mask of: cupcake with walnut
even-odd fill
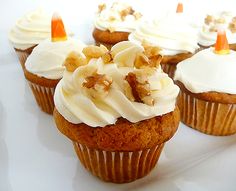
[[[173,136],[177,129],[179,122],[179,111],[176,105],[176,98],[180,90],[167,75],[163,73],[159,64],[161,59],[152,60],[153,57],[159,57],[158,53],[156,49],[150,48],[149,50],[130,42],[125,41],[117,44],[109,51],[104,47],[90,46],[83,49],[83,53],[86,57],[87,64],[76,68],[72,62],[72,71],[69,63],[62,79],[59,83],[56,89],[54,99],[55,103],[54,118],[58,129],[66,136],[73,141],[74,147],[81,162],[84,166],[96,176],[103,180],[118,183],[130,182],[142,177],[149,173],[155,166],[161,153],[165,142]]]
[[[142,16],[142,14],[136,11],[130,6],[125,3],[117,2],[116,2],[111,5],[111,7],[108,7],[108,4],[100,4],[98,7],[98,11],[95,17],[94,24],[95,27],[93,32],[93,36],[95,40],[97,45],[103,44],[104,45],[108,48],[110,49],[113,45],[119,42],[128,40],[128,36],[131,32],[135,30],[136,27],[140,21]]]

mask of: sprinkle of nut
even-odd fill
[[[217,27],[213,26],[209,28],[209,31],[212,32],[217,32]]]
[[[142,16],[142,14],[138,12],[134,12],[133,16],[134,16],[136,20],[140,19]]]
[[[129,15],[132,15],[135,11],[131,8],[133,7],[128,6],[130,7],[126,7],[128,8],[122,10],[120,13],[121,19],[124,20],[125,20],[125,17]]]
[[[106,53],[101,56],[103,57],[101,57],[105,65],[106,64],[111,63],[111,62],[113,59],[110,51],[108,52],[106,52]]]
[[[102,74],[94,73],[94,74],[85,78],[85,82],[83,83],[83,87],[85,87],[92,98],[93,97],[95,99],[101,99],[107,96],[112,83],[112,78],[104,74]]]
[[[228,27],[229,29],[232,33],[236,33],[236,17],[233,17],[231,23],[230,22]]]
[[[209,24],[214,21],[214,17],[211,15],[207,15],[204,21],[206,25],[210,25]]]
[[[67,71],[72,72],[76,70],[79,66],[86,65],[87,63],[86,58],[85,58],[80,54],[74,51],[72,51],[72,52],[68,54],[67,58],[65,60],[63,65],[65,66]]]
[[[215,19],[214,22],[217,24],[222,24],[226,23],[226,20],[223,18],[217,18],[219,19]]]
[[[100,13],[104,10],[106,9],[106,4],[105,3],[103,4],[98,5],[98,13]]]
[[[90,46],[85,47],[82,52],[83,52],[84,55],[89,58],[98,58],[105,54],[108,50],[105,46],[101,45],[100,46],[100,47],[92,45],[88,45]]]
[[[150,65],[148,57],[142,53],[141,53],[137,55],[135,61],[134,62],[134,66],[138,69],[142,68],[144,66],[149,66]]]
[[[145,74],[139,73],[134,73],[130,72],[125,78],[125,81],[129,84],[131,91],[127,88],[127,85],[125,85],[125,93],[128,99],[129,99],[132,101],[134,101],[147,104],[148,105],[154,105],[154,101],[151,95],[150,85]],[[131,93],[132,91],[132,95]]]

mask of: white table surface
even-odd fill
[[[77,158],[71,143],[68,139],[58,132],[51,116],[40,111],[36,104],[32,94],[25,80],[17,58],[7,38],[7,33],[17,19],[23,14],[40,6],[49,11],[56,10],[62,13],[64,21],[68,23],[75,33],[76,37],[80,37],[85,43],[92,43],[91,30],[92,32],[92,17],[97,5],[99,1],[86,0],[86,3],[82,1],[70,0],[64,1],[48,0],[29,0],[15,1],[11,0],[7,1],[0,0],[0,113],[0,191],[90,191],[94,190],[99,191],[139,190],[204,191],[212,190],[217,191],[225,190],[228,191],[236,191],[236,135],[225,137],[217,137],[205,135],[191,129],[181,124],[176,134],[165,146],[157,166],[149,175],[144,178],[128,184],[120,184],[105,183],[94,177],[83,168]],[[209,9],[213,10],[226,9],[232,7],[236,7],[236,2],[229,1],[211,0],[199,6],[199,1],[186,1],[186,7],[191,7],[193,15],[207,12]],[[164,5],[162,1],[144,0],[146,1],[136,1],[139,8],[147,11],[151,15],[162,11],[168,7],[174,9],[174,7],[167,4],[176,4],[178,1],[167,1]],[[212,3],[216,3],[212,8]],[[153,7],[157,8],[154,12]]]

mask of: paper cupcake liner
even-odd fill
[[[28,57],[32,52],[35,46],[28,49],[24,50],[21,50],[15,49],[15,51],[17,55],[23,70],[24,70],[25,66],[25,63]]]
[[[33,93],[35,97],[37,103],[42,110],[43,111],[49,114],[52,114],[54,109],[54,102],[53,97],[55,89],[55,87],[47,87],[41,86],[37,84],[33,83],[29,81],[28,82]]]
[[[181,113],[181,118],[182,122],[191,127],[197,130],[206,134],[214,135],[219,136],[230,135],[236,133],[236,104],[226,104],[213,102],[209,102],[204,100],[199,99],[188,94],[181,90],[178,100],[178,105],[180,109]]]
[[[152,148],[138,151],[128,152],[115,151],[113,152],[94,149],[88,148],[88,147],[77,142],[73,142],[75,150],[77,154],[79,159],[86,169],[96,176],[105,181],[117,183],[121,183],[130,182],[142,177],[146,175],[153,169],[156,164],[158,160],[164,145],[164,143],[156,146]]]
[[[174,77],[174,76],[176,69],[176,64],[172,64],[164,63],[163,64],[161,63],[162,70],[166,73],[167,73],[169,77],[173,79]]]

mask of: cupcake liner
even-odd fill
[[[32,47],[25,50],[22,50],[14,48],[15,51],[17,55],[23,70],[25,69],[25,64],[26,60],[28,57],[32,52],[35,46]]]
[[[169,77],[173,79],[174,77],[174,76],[176,69],[176,64],[162,63],[164,64],[161,63],[162,70],[166,73],[167,73]]]
[[[236,104],[226,104],[214,102],[211,102],[199,99],[181,90],[178,100],[178,105],[180,109],[181,113],[181,118],[182,122],[191,127],[203,133],[212,135],[221,136],[230,135],[236,133]]]
[[[157,145],[152,148],[138,151],[127,152],[117,151],[108,151],[93,149],[81,144],[77,142],[73,142],[75,150],[79,159],[86,169],[96,176],[105,181],[116,183],[121,183],[130,182],[142,177],[146,175],[153,169],[157,162],[164,146],[164,143]]]
[[[55,89],[55,87],[47,87],[41,86],[35,83],[28,81],[30,87],[35,97],[37,103],[42,110],[43,111],[49,114],[52,114],[54,109],[54,102],[53,97]]]

